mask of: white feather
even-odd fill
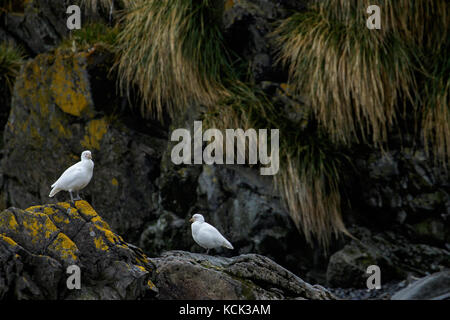
[[[48,197],[52,197],[60,191],[67,191],[71,192],[80,190],[87,186],[91,179],[92,178],[94,165],[93,161],[83,156],[84,151],[82,155],[82,160],[68,168],[63,173],[56,182],[51,185],[52,189]]]
[[[194,221],[191,226],[192,234],[194,240],[197,244],[206,249],[209,249],[221,247],[225,247],[230,249],[234,249],[231,243],[213,226],[208,223],[204,222],[203,216],[197,214],[193,216]]]

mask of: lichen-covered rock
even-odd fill
[[[408,275],[423,276],[429,273],[437,272],[450,267],[450,252],[444,249],[423,244],[418,244],[410,243],[405,237],[390,231],[381,233],[373,234],[367,229],[363,228],[352,228],[351,231],[359,240],[353,240],[331,256],[327,270],[327,281],[330,286],[346,288],[350,287],[357,288],[366,287],[366,280],[369,275],[365,272],[370,265],[376,265],[380,267],[382,282],[388,282],[394,280],[401,280],[406,279]]]
[[[113,55],[100,47],[96,47],[88,52],[73,53],[69,51],[59,50],[51,53],[39,55],[25,64],[16,80],[11,109],[4,133],[4,147],[1,167],[2,199],[3,209],[10,206],[26,207],[36,203],[55,202],[67,199],[67,193],[60,193],[53,199],[48,198],[51,185],[67,167],[78,161],[82,151],[88,149],[92,151],[95,166],[93,180],[83,191],[83,196],[98,209],[111,225],[129,241],[137,240],[146,221],[150,219],[157,206],[155,178],[159,175],[159,167],[161,151],[166,145],[162,139],[147,133],[157,131],[156,125],[150,129],[141,129],[146,126],[135,120],[128,124],[130,115],[125,114],[118,116],[121,111],[119,107],[123,101],[115,92],[115,81],[107,76]]]
[[[209,256],[181,251],[172,251],[164,253],[161,257],[149,259],[156,265],[156,276],[155,283],[159,290],[158,299],[278,299],[296,299],[321,300],[336,299],[331,293],[321,286],[308,284],[298,277],[266,257],[254,254],[247,254],[229,258]]]
[[[113,232],[109,226],[86,201],[76,201],[74,205],[65,202],[31,207],[25,210],[10,208],[0,213],[0,299],[140,299],[153,297],[157,291],[152,281],[153,267],[143,252],[138,248],[125,242],[122,238]],[[81,289],[69,290],[65,284],[69,275],[65,272],[70,265],[77,265],[81,270]]]

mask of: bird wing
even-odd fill
[[[200,241],[207,243],[214,247],[222,246],[225,241],[227,241],[219,231],[213,226],[205,222],[201,225],[201,229],[198,235]]]
[[[82,171],[81,162],[78,162],[70,167],[64,171],[62,175],[59,178],[51,187],[57,186],[64,187],[72,183],[73,183],[76,178]]]

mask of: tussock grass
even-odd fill
[[[309,98],[316,117],[335,142],[340,141],[348,144],[355,141],[370,139],[373,144],[380,144],[386,140],[389,128],[395,123],[396,110],[399,100],[413,100],[412,93],[416,87],[414,75],[413,61],[407,45],[394,34],[387,32],[373,32],[357,22],[360,18],[354,1],[342,2],[343,8],[331,13],[330,5],[334,8],[337,2],[323,1],[316,10],[295,14],[281,23],[275,32],[276,42],[280,48],[279,60],[289,66],[290,84],[296,94],[304,94]]]
[[[381,147],[388,138],[389,130],[396,125],[397,121],[409,114],[422,121],[417,129],[422,133],[427,150],[442,162],[448,164],[450,152],[450,123],[449,94],[450,90],[448,44],[450,20],[450,4],[444,0],[391,1],[347,0],[311,0],[309,10],[294,14],[280,23],[273,34],[275,44],[279,47],[279,61],[288,68],[289,76],[289,86],[295,95],[305,96],[319,125],[315,132],[302,132],[298,142],[291,139],[284,147],[291,150],[284,155],[284,167],[277,179],[277,185],[287,203],[293,219],[302,229],[309,241],[316,235],[320,243],[326,246],[330,240],[330,235],[346,231],[340,215],[339,176],[342,163],[348,161],[333,145],[339,143],[350,145],[354,142],[365,142]],[[366,28],[366,7],[374,3],[381,7],[381,30],[371,31]]]
[[[0,82],[5,83],[8,88],[8,90],[12,91],[14,82],[15,79],[25,58],[25,54],[23,50],[10,42],[4,42],[0,44]]]
[[[227,86],[232,95],[205,113],[205,126],[222,129],[235,128],[249,129],[270,128],[280,130],[280,171],[274,177],[276,189],[283,199],[287,209],[297,228],[305,237],[309,243],[316,243],[326,250],[333,236],[337,237],[342,233],[349,235],[342,220],[341,211],[341,198],[339,188],[341,169],[350,162],[346,155],[339,151],[337,146],[331,143],[325,133],[317,128],[313,120],[303,132],[282,113],[262,91],[241,82],[236,82]]]
[[[426,150],[430,155],[434,155],[435,159],[438,163],[442,164],[445,169],[450,162],[450,57],[448,56],[450,51],[450,46],[447,42],[441,49],[434,60],[434,68],[431,74],[425,83],[424,94],[426,98],[424,102],[422,120],[422,133]],[[448,57],[443,59],[440,57]]]
[[[108,12],[114,8],[114,4],[118,2],[119,1],[109,0],[78,0],[78,3],[79,1],[81,7],[85,8],[86,11],[93,12],[97,12],[100,10],[104,10]]]
[[[223,85],[223,78],[228,76],[230,69],[226,49],[223,44],[217,5],[218,1],[206,0],[167,1],[151,0],[145,0],[128,1],[126,12],[121,21],[123,28],[119,34],[118,43],[121,54],[117,64],[120,89],[129,94],[132,87],[137,87],[142,98],[141,112],[145,116],[155,116],[161,119],[164,112],[171,116],[193,103],[212,105],[229,94]]]

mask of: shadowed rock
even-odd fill
[[[417,281],[413,283],[407,287],[399,291],[393,296],[392,296],[391,300],[439,300],[450,299],[450,269],[442,272],[432,274]]]
[[[149,260],[157,266],[155,283],[159,289],[158,299],[286,299],[302,299],[321,300],[336,299],[333,295],[321,286],[308,284],[298,277],[266,257],[255,254],[247,254],[230,258],[218,257],[180,251],[165,252],[160,258],[153,258]]]

